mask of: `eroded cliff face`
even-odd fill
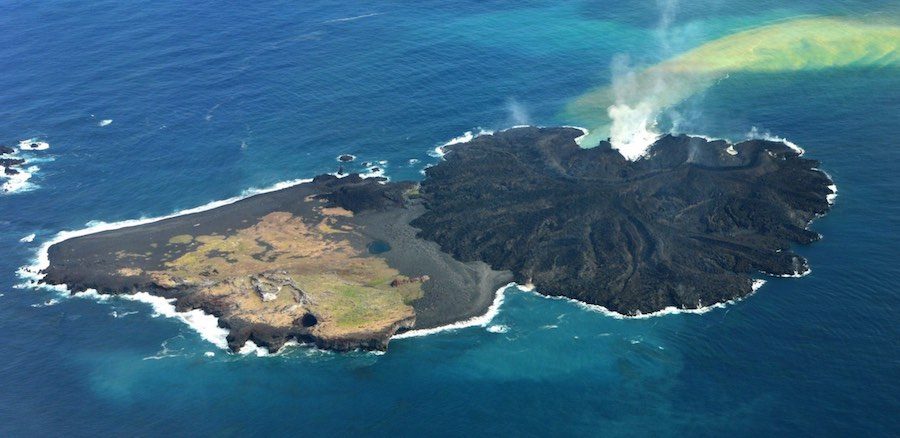
[[[810,220],[829,211],[830,179],[818,169],[818,161],[801,158],[799,152],[780,142],[753,140],[735,144],[685,136],[664,136],[653,145],[645,158],[628,162],[606,142],[593,149],[581,149],[573,140],[583,132],[569,128],[528,128],[481,136],[468,143],[449,146],[443,163],[429,169],[420,190],[428,211],[412,222],[425,238],[438,242],[442,249],[462,260],[483,260],[496,269],[510,269],[519,284],[533,283],[539,293],[573,298],[625,314],[647,313],[670,307],[695,308],[742,297],[752,292],[752,275],[759,271],[774,275],[798,275],[808,270],[806,260],[790,251],[791,243],[813,243],[820,235],[807,229]]]

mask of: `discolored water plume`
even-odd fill
[[[621,59],[614,62],[613,84],[590,90],[567,105],[562,118],[575,124],[590,128],[591,133],[579,143],[591,147],[610,136],[612,146],[630,159],[640,157],[659,135],[655,130],[655,121],[661,112],[708,88],[730,74],[744,72],[768,73],[862,67],[900,67],[900,27],[892,23],[864,22],[849,19],[820,17],[790,20],[743,31],[712,41],[643,70],[631,70]]]

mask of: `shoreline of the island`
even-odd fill
[[[229,330],[218,325],[220,319],[198,308],[182,312],[177,311],[173,299],[157,296],[144,291],[131,294],[100,294],[94,288],[73,293],[66,284],[49,284],[42,281],[45,275],[43,271],[50,265],[48,253],[50,246],[74,238],[107,231],[142,225],[219,208],[254,196],[286,189],[302,184],[312,182],[312,177],[278,182],[265,188],[250,188],[243,191],[239,195],[161,216],[112,222],[97,222],[80,230],[66,230],[58,232],[49,240],[41,244],[31,264],[17,268],[17,275],[25,281],[14,287],[51,290],[65,297],[90,298],[102,303],[116,297],[126,300],[149,304],[156,314],[181,321],[198,334],[206,341],[225,351],[230,351],[225,340]],[[544,295],[537,292],[533,286],[509,282],[495,291],[493,298],[483,314],[435,327],[409,330],[392,335],[390,339],[403,339],[425,336],[473,327],[487,327],[499,313],[505,298],[505,291],[512,287],[524,292],[530,292],[543,298],[568,301],[583,309],[617,319],[642,319],[677,314],[701,314],[736,303],[755,294],[767,281],[760,279],[753,279],[750,292],[743,296],[706,306],[701,305],[695,308],[678,308],[671,306],[650,313],[625,314],[609,310],[605,307],[566,297]],[[477,134],[469,131],[435,147],[433,157],[443,159],[443,148],[451,145],[468,143],[478,137],[521,127],[536,127],[536,125],[522,125],[495,131],[479,129]],[[306,345],[296,342],[289,342],[276,352],[267,352],[250,341],[236,353],[243,355],[255,353],[259,356],[283,354],[287,347]],[[764,134],[763,139],[782,142],[802,156],[805,150],[785,139]],[[812,272],[807,265],[806,270],[792,275],[777,275],[760,272],[765,275],[775,277],[804,277]],[[828,172],[818,169],[823,172],[833,184],[829,187],[834,191],[828,200],[832,206],[838,189]],[[385,178],[382,172],[362,174],[364,178],[378,177]],[[563,126],[582,131],[581,139],[590,132],[585,128],[574,126]],[[340,178],[347,175],[334,175]]]
[[[102,294],[93,289],[74,292],[65,284],[51,284],[41,281],[45,275],[42,271],[49,266],[48,250],[53,245],[74,238],[97,233],[151,223],[210,210],[257,195],[281,190],[312,181],[312,179],[296,179],[277,183],[267,188],[246,190],[240,195],[223,200],[213,201],[203,205],[162,216],[113,222],[101,222],[83,229],[59,232],[39,247],[33,264],[18,268],[17,275],[27,281],[15,287],[50,290],[65,298],[91,299],[101,304],[115,298],[149,305],[155,314],[180,321],[206,341],[223,351],[230,353],[226,339],[229,330],[219,325],[219,318],[200,309],[177,311],[174,299],[155,295],[142,291],[131,294]],[[752,294],[723,303],[691,309],[679,309],[671,307],[647,314],[628,315],[608,310],[604,307],[565,297],[554,297],[537,293],[532,286],[509,282],[496,290],[490,304],[482,314],[444,325],[429,328],[408,330],[394,335],[390,339],[404,339],[426,336],[474,327],[488,327],[500,311],[508,289],[513,288],[525,292],[531,292],[543,298],[568,301],[583,309],[617,319],[640,319],[682,313],[700,314],[734,303],[752,295],[765,281],[759,279],[760,285],[754,287]],[[236,353],[242,355],[254,354],[261,357],[281,354],[290,347],[307,345],[295,341],[287,343],[276,352],[269,352],[250,341]]]
[[[223,350],[228,351],[226,337],[229,331],[219,325],[219,318],[198,309],[181,312],[177,311],[173,299],[153,295],[143,291],[132,294],[102,294],[93,289],[73,292],[67,284],[50,284],[42,281],[46,275],[43,271],[50,266],[49,251],[51,246],[70,239],[98,233],[157,222],[172,218],[208,211],[258,195],[286,189],[305,183],[312,182],[311,178],[281,181],[264,188],[251,188],[244,190],[241,194],[222,200],[217,200],[166,215],[147,218],[131,219],[113,222],[89,221],[88,224],[97,222],[82,229],[60,231],[39,246],[31,264],[17,268],[16,275],[25,281],[14,286],[18,288],[27,288],[49,290],[67,298],[86,298],[101,302],[116,298],[149,304],[156,314],[180,320],[206,341]],[[249,340],[239,353],[244,354],[256,353],[262,357],[261,349]]]

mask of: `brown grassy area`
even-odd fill
[[[353,215],[339,209],[329,209],[317,218],[309,218],[312,225],[287,212],[269,213],[257,223],[228,235],[179,235],[170,239],[168,244],[191,244],[188,251],[166,262],[167,269],[149,273],[161,287],[187,286],[229,304],[230,316],[254,323],[263,323],[276,327],[288,327],[308,312],[314,314],[319,322],[311,329],[317,336],[328,337],[382,330],[414,315],[410,302],[422,296],[421,283],[391,287],[390,282],[400,274],[380,258],[368,255],[364,249],[354,248],[349,238],[354,232],[352,227],[340,220]],[[256,286],[260,277],[273,273],[290,284],[272,288],[272,294],[265,301]]]

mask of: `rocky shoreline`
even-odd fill
[[[218,208],[144,224],[77,237],[54,244],[48,250],[49,265],[44,271],[43,283],[66,285],[71,294],[91,289],[103,294],[129,294],[143,292],[173,300],[177,312],[199,309],[216,317],[221,327],[228,329],[227,345],[235,352],[249,341],[274,353],[290,340],[330,350],[385,350],[391,337],[400,330],[429,328],[475,316],[486,311],[497,288],[510,280],[511,274],[489,270],[483,263],[463,263],[440,251],[437,244],[418,239],[408,221],[425,211],[419,201],[408,193],[415,183],[385,183],[383,178],[363,178],[355,174],[340,178],[325,174],[309,182],[272,192],[256,195]],[[373,242],[387,246],[387,251],[371,251]]]
[[[740,298],[753,292],[753,276],[759,272],[779,276],[798,276],[808,270],[807,261],[790,250],[792,244],[809,244],[821,237],[807,228],[811,220],[829,212],[833,183],[814,160],[802,158],[800,151],[781,141],[749,140],[735,144],[697,137],[665,135],[652,145],[644,157],[629,162],[606,141],[591,149],[580,148],[574,141],[584,133],[579,129],[526,127],[478,137],[467,143],[445,147],[445,162],[428,169],[420,190],[428,211],[411,223],[459,260],[482,260],[496,269],[513,271],[516,283],[533,285],[538,293],[575,299],[626,315],[646,314],[669,308],[696,309]]]
[[[808,269],[806,260],[790,251],[790,244],[815,242],[820,236],[806,228],[811,219],[828,212],[831,180],[786,143],[755,140],[734,144],[685,136],[665,136],[652,146],[646,158],[628,162],[607,143],[583,150],[573,140],[584,133],[578,129],[522,127],[447,146],[445,161],[428,169],[424,182],[388,182],[382,178],[321,175],[310,182],[254,196],[210,210],[69,239],[50,246],[43,282],[67,285],[71,293],[92,289],[104,294],[128,294],[141,291],[173,300],[178,311],[200,309],[212,315],[229,331],[228,346],[236,352],[248,341],[275,352],[290,340],[332,350],[386,350],[391,337],[400,331],[438,327],[481,315],[488,309],[498,288],[512,281],[535,286],[537,293],[571,298],[631,316],[672,307],[692,309],[729,301],[753,293],[753,274],[795,275]]]

